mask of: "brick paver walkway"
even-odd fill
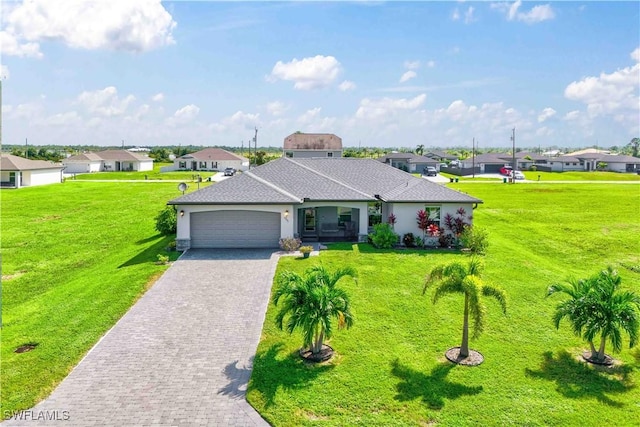
[[[9,420],[2,425],[132,426],[145,425],[154,426],[159,425],[257,426],[268,425],[245,400],[245,391],[251,372],[251,361],[259,341],[278,255],[267,250],[230,250],[218,251],[196,250],[185,253],[102,339],[48,398],[29,411],[23,413],[23,421]]]

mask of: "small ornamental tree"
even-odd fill
[[[452,234],[456,244],[458,244],[459,239],[464,230],[465,227],[469,225],[469,220],[471,220],[471,216],[467,217],[465,209],[461,207],[456,211],[456,215],[454,216],[448,213],[445,215],[444,220],[445,226]]]
[[[426,231],[430,225],[429,219],[428,215],[426,211],[421,209],[417,213],[417,222],[418,228],[422,231],[423,235],[422,237],[424,241]]]
[[[175,234],[177,230],[177,220],[176,211],[173,206],[167,206],[155,217],[156,223],[155,229],[164,235],[168,235]]]

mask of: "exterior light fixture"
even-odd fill
[[[288,209],[287,211],[286,209],[284,212],[284,218],[287,219],[288,219],[289,213]]]
[[[185,213],[184,210],[180,210],[179,214],[180,214],[181,217],[183,217]]]

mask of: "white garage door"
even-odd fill
[[[269,212],[243,211],[233,210],[235,211],[216,211],[191,213],[191,248],[277,248],[280,236],[280,214]]]

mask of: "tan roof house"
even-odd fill
[[[4,188],[18,188],[22,187],[44,185],[62,182],[62,175],[63,165],[43,160],[33,160],[9,154],[2,154],[0,162],[0,186]]]
[[[65,173],[84,173],[112,171],[149,171],[153,170],[153,159],[147,155],[126,150],[106,150],[94,153],[84,153],[69,157],[63,160],[65,168]]]
[[[289,158],[333,158],[342,157],[343,150],[342,139],[334,134],[314,133],[305,133],[297,132],[288,136],[284,139],[283,150],[283,156]]]

